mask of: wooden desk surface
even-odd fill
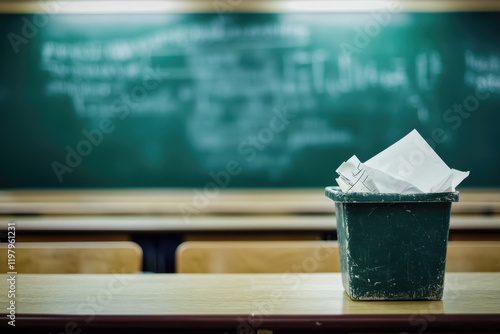
[[[131,216],[122,215],[116,216],[38,216],[22,216],[0,217],[0,230],[6,230],[9,221],[15,221],[17,231],[82,231],[93,232],[97,231],[142,232],[150,231],[177,232],[212,231],[318,231],[323,232],[336,230],[336,219],[334,213],[320,215],[244,215],[234,216],[222,215],[194,216],[187,219],[181,216],[153,216],[149,215]],[[450,219],[450,230],[500,230],[500,215],[452,215]]]
[[[324,187],[315,189],[255,189],[237,190],[229,189],[221,190],[219,194],[211,198],[201,196],[191,189],[108,190],[22,190],[0,191],[0,214],[97,214],[170,214],[179,215],[187,211],[190,215],[223,213],[228,214],[251,214],[330,213],[334,212],[334,205],[324,194]],[[452,205],[452,213],[500,213],[500,189],[468,189],[460,189],[460,201]]]
[[[44,328],[64,325],[72,320],[82,328],[95,328],[111,326],[127,329],[140,327],[163,328],[235,328],[243,322],[255,328],[277,329],[289,327],[307,329],[343,328],[347,330],[390,329],[417,331],[425,320],[427,330],[437,329],[458,330],[492,330],[500,328],[500,273],[447,273],[443,301],[359,302],[351,301],[343,291],[340,274],[204,274],[72,275],[16,275],[16,327]],[[7,304],[7,275],[0,275],[1,306]],[[7,322],[3,320],[0,327],[7,327]]]

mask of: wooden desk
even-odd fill
[[[107,333],[139,332],[147,327],[149,333],[171,332],[175,329],[179,330],[197,332],[201,329],[211,329],[218,333],[235,333],[237,329],[271,330],[282,333],[292,329],[307,332],[315,330],[343,330],[351,332],[384,331],[432,332],[443,331],[498,332],[500,328],[500,273],[484,274],[462,273],[447,273],[443,301],[393,302],[352,302],[343,291],[340,274],[327,274],[204,274],[82,275],[16,275],[16,330],[25,332],[66,333],[90,332]],[[0,275],[1,327],[3,334],[8,326],[5,314],[8,288],[6,275]]]
[[[22,190],[0,191],[0,215],[8,215],[36,214],[43,215],[65,215],[150,214],[167,214],[180,215],[184,212],[188,212],[190,216],[205,214],[312,214],[332,213],[334,209],[334,203],[324,196],[324,187],[314,189],[257,189],[235,190],[229,189],[221,190],[218,195],[203,202],[191,189],[153,189],[133,190],[129,189],[117,190]],[[500,213],[500,189],[467,189],[460,189],[460,201],[452,205],[452,212],[463,214],[495,214]],[[205,203],[200,205],[198,201]]]
[[[310,240],[334,238],[335,228],[334,203],[324,196],[324,188],[312,189],[258,189],[235,190],[226,189],[202,205],[194,205],[196,197],[192,190],[181,189],[105,190],[22,190],[0,191],[0,230],[5,230],[9,221],[15,221],[22,241],[98,241],[137,240],[145,240],[147,234],[159,234],[182,235],[178,241],[189,240]],[[500,240],[500,189],[465,189],[460,191],[460,202],[453,204],[450,225],[450,240]],[[157,271],[152,266],[146,270]],[[155,239],[147,236],[149,240]]]
[[[9,222],[15,221],[17,231],[28,232],[32,231],[41,232],[166,232],[222,232],[229,231],[233,232],[264,231],[288,232],[292,231],[307,232],[332,232],[336,230],[336,220],[334,212],[328,214],[318,215],[237,215],[233,216],[219,215],[195,216],[185,219],[181,216],[152,216],[148,215],[136,216],[115,215],[111,216],[56,216],[52,215],[46,216],[0,216],[0,230],[6,230]],[[452,215],[450,219],[450,230],[500,230],[500,215],[468,215],[456,216]]]

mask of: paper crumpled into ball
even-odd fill
[[[417,131],[414,130],[394,144],[362,164],[355,155],[348,160],[341,164],[336,171],[339,175],[337,182],[343,192],[397,193],[402,194],[452,192],[470,173],[449,168]]]

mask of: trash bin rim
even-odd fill
[[[361,202],[365,203],[400,202],[457,202],[459,198],[459,191],[440,193],[425,193],[409,194],[387,193],[362,193],[358,192],[346,193],[341,190],[339,186],[330,186],[325,188],[325,195],[333,201],[343,203],[356,203]]]

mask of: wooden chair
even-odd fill
[[[337,242],[331,241],[243,241],[239,242],[227,241],[188,241],[179,246],[176,253],[176,272],[181,273],[271,273],[294,272],[339,272],[340,268]],[[448,244],[446,272],[500,272],[500,242],[491,241],[487,242],[451,241]]]
[[[127,241],[119,242],[43,242],[15,243],[15,271],[18,273],[133,273],[141,271],[142,263],[142,249],[136,243]],[[8,244],[2,243],[0,246],[0,271],[4,273],[12,271],[8,266]]]
[[[181,244],[176,250],[176,272],[181,273],[274,273],[297,272],[336,272],[340,271],[338,243],[333,241],[220,241],[216,242],[208,241],[189,241]]]
[[[450,241],[448,244],[446,268],[446,271],[451,272],[500,272],[500,241]]]

